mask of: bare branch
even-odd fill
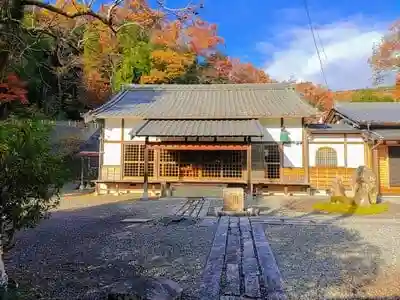
[[[108,16],[106,17],[94,12],[92,9],[83,9],[82,11],[78,11],[74,13],[70,13],[65,11],[50,4],[41,2],[40,0],[22,0],[22,5],[36,6],[47,10],[66,17],[72,19],[84,16],[90,16],[100,21],[106,25],[108,25],[113,32],[116,33],[113,27],[111,16],[113,11],[118,5],[123,0],[117,0],[110,8],[108,12]]]
[[[190,2],[184,7],[180,8],[170,8],[166,6],[166,0],[157,0],[158,5],[164,9],[164,10],[168,12],[175,13],[184,12],[189,10],[193,10],[196,6]],[[202,7],[202,5],[199,6]]]

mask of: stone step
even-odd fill
[[[209,256],[203,273],[203,277],[201,285],[200,299],[204,300],[257,299],[273,299],[286,299],[283,291],[281,275],[270,247],[268,243],[261,223],[251,223],[248,217],[221,216],[219,219],[217,230]],[[213,219],[208,218],[203,220],[209,222]]]

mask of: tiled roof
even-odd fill
[[[132,135],[141,136],[175,137],[185,136],[186,137],[194,136],[209,137],[218,137],[216,136],[225,137],[237,137],[241,136],[250,137],[259,137],[263,136],[263,131],[262,127],[257,120],[149,120],[140,128],[131,133]]]
[[[347,124],[308,124],[306,129],[310,132],[315,133],[359,133],[362,131],[359,129],[354,127]]]
[[[282,117],[286,116],[299,117],[306,117],[314,115],[317,111],[307,103],[303,101],[293,87],[287,84],[211,84],[207,85],[131,85],[124,91],[119,93],[108,102],[99,108],[86,114],[84,119],[88,122],[93,119],[100,118],[125,117],[137,117],[147,119],[244,119],[268,117]]]
[[[100,140],[100,136],[101,132],[99,128],[89,139],[80,146],[79,151],[82,152],[98,152],[99,150]]]
[[[386,129],[374,130],[370,133],[372,133],[379,137],[379,139],[384,140],[396,140],[396,141],[400,140],[400,128],[396,129]]]
[[[335,104],[334,109],[341,114],[354,121],[358,123],[370,123],[374,124],[393,123],[400,123],[400,102],[369,102],[365,103],[361,102],[352,102],[350,103],[339,103]]]

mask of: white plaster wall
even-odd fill
[[[344,144],[328,144],[330,143],[322,144],[314,144],[310,143],[309,146],[309,163],[311,167],[315,167],[315,162],[316,154],[317,150],[322,147],[329,147],[334,148],[337,154],[338,163],[338,167],[343,167],[345,166],[344,153]]]
[[[281,122],[280,118],[275,118],[273,119],[264,119],[260,120],[260,122],[264,128],[265,132],[264,141],[276,142],[280,142]],[[283,120],[283,124],[288,132],[290,137],[291,141],[298,142],[302,142],[303,132],[302,122],[300,118],[289,118]]]
[[[264,133],[264,141],[276,142],[280,142],[281,123],[280,119],[263,119],[262,121],[261,119],[261,123],[264,128],[265,132]]]
[[[120,141],[121,139],[121,129],[122,119],[105,119],[104,138],[105,141]]]
[[[108,165],[120,165],[121,163],[121,144],[119,143],[104,143],[103,165],[107,166]]]
[[[303,159],[302,155],[303,153],[303,149],[302,144],[296,144],[292,144],[284,145],[283,148],[284,155],[283,156],[283,167],[303,167]]]
[[[345,139],[345,135],[341,133],[340,137],[337,135],[334,136],[336,137],[322,136],[312,136],[310,140],[312,141],[319,142],[343,142]],[[363,141],[362,137],[360,136],[347,136],[346,139],[349,142],[358,142],[362,143]]]
[[[362,143],[363,142],[363,138],[361,136],[359,137],[354,137],[356,136],[349,137],[348,135],[347,140],[349,142],[358,142]]]
[[[316,137],[312,137],[311,140],[311,141],[316,142],[322,142],[326,143],[333,142],[344,142],[344,134],[343,137],[319,137],[321,136]]]
[[[347,167],[352,168],[357,168],[357,167],[365,165],[365,159],[364,144],[347,144]]]
[[[301,142],[303,137],[303,133],[302,120],[299,118],[288,118],[290,119],[285,119],[284,118],[283,123],[286,129],[289,133],[289,137],[291,141],[296,142]]]

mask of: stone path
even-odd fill
[[[283,290],[281,276],[270,247],[266,239],[262,225],[256,223],[252,224],[249,218],[245,217],[226,217],[220,218],[209,257],[204,270],[200,293],[200,299],[205,300],[227,300],[262,299],[286,299]]]
[[[174,215],[179,216],[183,216],[199,218],[205,217],[207,215],[210,205],[210,200],[202,197],[195,197],[191,198],[188,198],[184,203],[184,204],[177,208],[177,209],[174,214]]]

